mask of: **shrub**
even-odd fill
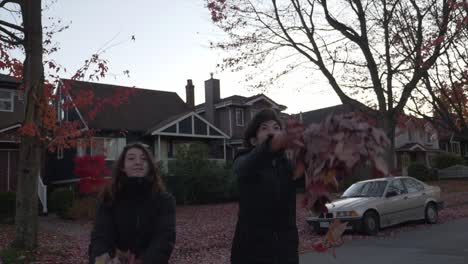
[[[64,218],[78,220],[76,219],[83,220],[92,220],[95,218],[96,212],[97,202],[97,198],[92,196],[85,196],[87,197],[78,198],[74,200],[72,205],[65,213]]]
[[[176,198],[178,204],[185,204],[214,203],[232,200],[237,194],[237,183],[230,165],[223,165],[215,161],[208,160],[208,149],[205,145],[199,144],[194,144],[187,146],[178,146],[175,160],[168,162],[169,173],[164,177],[168,188]]]
[[[51,212],[55,212],[58,215],[62,217],[66,217],[66,213],[68,209],[72,207],[74,199],[74,192],[71,190],[63,188],[59,188],[51,192],[49,199],[49,208]]]
[[[426,181],[431,180],[431,174],[429,170],[424,164],[420,163],[411,163],[408,168],[408,172],[409,176],[411,176],[422,181]]]
[[[15,215],[15,211],[16,205],[15,207],[16,201],[16,197],[15,193],[11,192],[3,192],[5,193],[0,193],[0,222],[7,221],[13,219]]]
[[[442,154],[437,156],[436,156],[434,161],[436,169],[443,169],[456,165],[464,165],[465,163],[464,159],[462,157],[451,154]]]

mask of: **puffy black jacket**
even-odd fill
[[[295,183],[292,178],[293,167],[282,152],[274,153],[270,150],[271,137],[266,142],[246,151],[239,153],[235,160],[234,165],[235,172],[238,178],[239,188],[239,213],[231,253],[231,264],[238,264],[298,264],[298,233],[296,223],[296,204]]]
[[[108,252],[112,257],[117,249],[124,251],[129,250],[135,254],[146,264],[162,264],[167,263],[174,247],[176,234],[175,231],[175,200],[170,194],[166,193],[152,194],[148,191],[143,191],[139,193],[130,192],[119,194],[112,206],[99,205],[96,216],[96,221],[91,234],[91,242],[89,248],[90,263],[94,263],[95,257]]]

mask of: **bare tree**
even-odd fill
[[[300,70],[307,76],[320,72],[326,79],[341,101],[367,113],[375,118],[391,140],[391,144],[386,153],[386,159],[390,166],[394,166],[394,143],[395,127],[398,119],[417,85],[442,54],[449,48],[460,31],[457,25],[463,17],[463,1],[439,0],[293,0],[286,1],[237,0],[208,0],[207,5],[211,12],[212,19],[228,36],[227,40],[217,43],[213,43],[213,47],[226,50],[228,55],[220,67],[240,71],[249,69],[245,81],[255,83],[257,88],[266,88],[293,71]]]
[[[460,135],[464,134],[468,134],[468,47],[466,43],[468,42],[468,26],[465,25],[461,33],[447,52],[443,54],[433,67],[423,78],[423,82],[416,89],[412,97],[413,105],[410,110],[435,124],[436,126]],[[468,4],[465,9],[468,13]]]

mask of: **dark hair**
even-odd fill
[[[257,134],[257,131],[261,125],[263,123],[271,120],[276,121],[281,128],[283,127],[282,123],[277,113],[272,109],[263,109],[256,114],[249,123],[246,130],[245,129],[244,138],[244,147],[249,148],[253,147],[250,141],[251,138],[255,138]]]
[[[153,194],[164,192],[165,188],[160,171],[160,166],[155,163],[152,155],[150,151],[143,144],[139,143],[133,143],[125,146],[113,168],[112,175],[112,184],[106,187],[101,195],[101,198],[104,204],[111,206],[113,203],[118,192],[122,189],[123,185],[123,178],[127,176],[123,170],[124,166],[125,157],[128,151],[133,148],[141,150],[144,154],[148,163],[149,168],[147,177],[149,182],[152,186],[151,190]]]

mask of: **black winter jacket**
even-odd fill
[[[128,249],[146,264],[167,264],[174,247],[176,234],[175,231],[175,200],[170,194],[166,193],[152,194],[148,191],[143,191],[139,193],[125,192],[119,195],[112,206],[99,205],[96,216],[96,221],[91,234],[91,239],[89,250],[90,264],[94,263],[94,258],[102,254],[108,253],[113,257],[116,249],[126,252]]]
[[[291,164],[283,152],[275,153],[271,152],[271,136],[266,142],[249,150],[239,153],[234,162],[234,169],[238,178],[239,188],[239,213],[231,253],[231,264],[298,264],[298,233],[296,223],[296,204],[295,183],[292,177],[293,169]]]

